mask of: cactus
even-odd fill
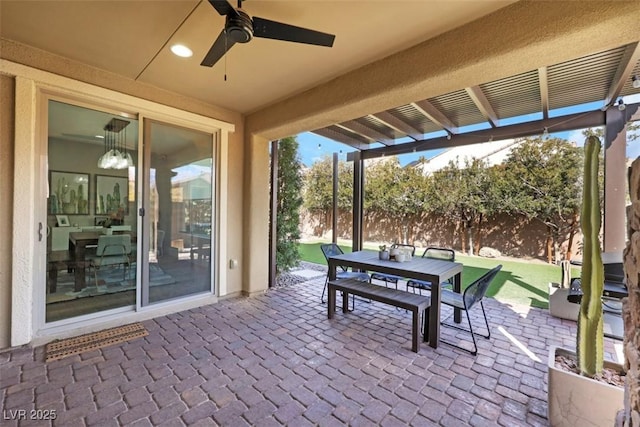
[[[603,326],[602,297],[604,282],[604,268],[601,256],[601,251],[599,238],[601,219],[598,179],[600,140],[594,135],[587,137],[585,144],[583,195],[581,218],[581,224],[584,242],[583,249],[583,263],[581,275],[581,285],[583,293],[579,312],[577,342],[577,350],[578,364],[581,374],[592,377],[603,370]]]

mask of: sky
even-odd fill
[[[346,160],[346,153],[356,151],[352,147],[309,132],[298,134],[297,139],[299,143],[299,155],[304,165],[308,166],[326,156],[331,157],[333,153],[339,153],[340,160]],[[555,133],[550,129],[550,136],[565,139],[574,142],[579,146],[583,146],[584,142],[584,137],[581,130],[577,130],[569,132],[561,132]],[[444,150],[430,150],[430,151],[411,153],[398,156],[401,164],[403,166],[421,157],[431,158]],[[600,107],[602,103],[591,103],[580,106],[562,109],[555,111],[555,116],[566,115],[581,112],[593,110]],[[640,156],[640,139],[628,144],[627,151],[627,157],[634,158]],[[500,124],[507,124],[540,119],[534,114],[518,118],[502,120]],[[640,94],[624,97],[624,102],[628,104],[640,102]],[[488,124],[477,126],[474,129],[481,129]],[[470,127],[467,127],[466,131],[474,130]],[[549,113],[554,118],[554,114]]]

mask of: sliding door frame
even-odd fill
[[[141,141],[139,154],[143,160],[139,172],[142,185],[139,186],[141,204],[139,208],[144,210],[144,216],[138,215],[138,229],[142,230],[144,237],[138,258],[140,261],[138,275],[145,276],[148,271],[139,271],[149,264],[150,234],[150,223],[146,219],[151,212],[150,199],[150,178],[151,153],[151,127],[152,123],[179,127],[200,132],[211,135],[212,141],[211,151],[214,184],[212,188],[212,222],[211,226],[212,234],[210,263],[211,263],[209,293],[217,298],[220,294],[221,283],[226,283],[226,245],[222,244],[227,238],[226,231],[222,237],[221,231],[227,229],[226,223],[227,219],[223,212],[221,200],[226,200],[227,196],[226,164],[227,166],[226,144],[221,143],[222,130],[213,128],[189,121],[181,120],[174,117],[160,116],[156,114],[141,117]],[[149,302],[149,280],[137,289],[136,310],[144,310],[153,307],[161,307],[173,304],[177,300],[184,300],[192,298],[197,298],[200,294],[189,295],[158,302]]]
[[[42,167],[38,168],[38,182],[44,183],[44,188],[39,189],[41,195],[37,200],[37,217],[42,218],[42,222],[46,227],[48,213],[46,202],[49,195],[47,192],[49,167],[49,148],[48,133],[49,123],[48,116],[50,101],[59,102],[92,110],[98,111],[133,120],[138,120],[138,114],[112,105],[93,103],[88,99],[75,96],[70,96],[48,90],[41,90],[38,95],[38,113],[37,118],[39,138],[39,145],[37,149],[43,162]],[[41,278],[39,282],[42,286],[39,292],[35,293],[34,315],[35,323],[42,329],[61,327],[68,325],[76,325],[80,322],[100,317],[107,313],[115,314],[132,311],[136,304],[69,318],[51,322],[46,322],[46,293],[47,283],[46,252],[46,235],[43,240],[44,250],[39,245],[39,252],[43,253],[37,257],[37,261],[40,265],[38,269]],[[136,274],[136,289],[140,287],[140,277]],[[87,192],[87,197],[92,196]],[[136,165],[137,171],[140,166]],[[49,193],[53,190],[48,188]],[[88,216],[92,215],[90,210]],[[137,181],[138,186],[141,181]]]
[[[15,166],[14,171],[15,189],[14,193],[12,249],[15,260],[12,270],[11,346],[43,342],[51,339],[101,327],[114,326],[216,301],[216,294],[225,293],[226,271],[226,241],[227,217],[225,208],[227,201],[227,173],[228,133],[236,130],[233,124],[100,87],[23,65],[0,59],[0,72],[15,77]],[[44,324],[44,298],[46,239],[38,240],[42,225],[46,223],[46,189],[48,184],[46,152],[41,149],[47,142],[46,120],[42,120],[48,96],[68,100],[77,105],[85,104],[93,108],[131,112],[137,114],[139,122],[147,118],[205,131],[215,135],[213,148],[216,154],[216,238],[215,276],[212,280],[212,288],[217,291],[205,296],[199,295],[141,308],[139,297],[135,308],[129,313],[102,312],[96,315],[73,318],[73,322],[62,321]],[[142,208],[141,185],[138,185],[138,209]],[[138,167],[138,181],[143,168]],[[139,152],[143,148],[139,138]],[[138,215],[138,227],[141,220]]]

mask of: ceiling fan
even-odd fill
[[[219,35],[200,65],[211,67],[230,50],[235,43],[248,43],[253,37],[266,38],[321,46],[332,47],[336,35],[325,33],[257,17],[252,18],[241,9],[242,0],[238,0],[238,8],[234,9],[227,0],[208,0],[219,14],[226,17],[225,27]]]

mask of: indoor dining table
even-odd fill
[[[428,337],[430,347],[437,348],[440,335],[440,305],[441,283],[453,277],[453,291],[459,293],[461,289],[461,274],[464,266],[460,263],[437,259],[417,257],[413,257],[410,261],[400,262],[379,259],[378,252],[365,250],[328,257],[329,275],[329,280],[336,280],[336,269],[342,266],[360,270],[395,275],[407,279],[413,279],[431,282],[431,302]],[[454,321],[458,324],[461,320],[461,313],[460,309],[454,309]]]

